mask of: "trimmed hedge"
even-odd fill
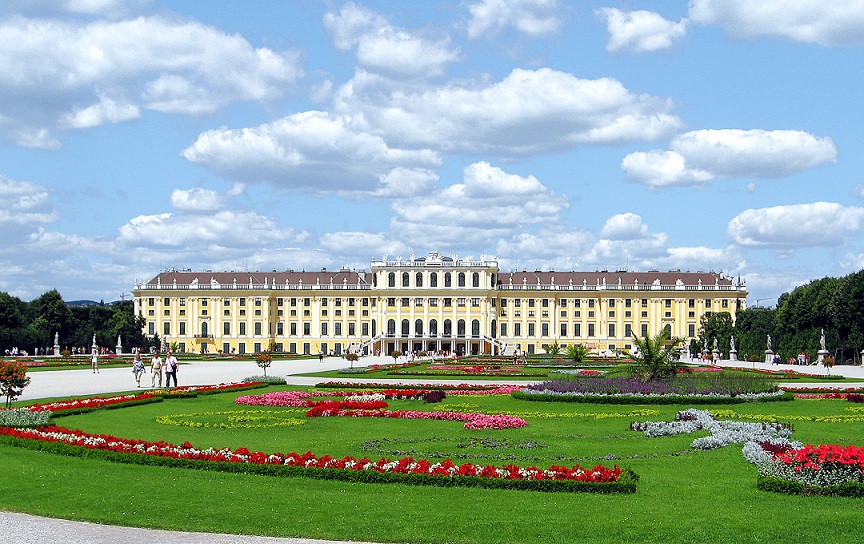
[[[796,482],[792,482],[775,477],[759,476],[757,480],[757,488],[763,491],[783,493],[794,495],[817,496],[826,496],[860,498],[864,497],[864,483],[860,482],[849,482],[835,486],[817,487],[808,487]]]
[[[615,493],[635,493],[638,475],[629,469],[623,469],[618,481],[607,483],[543,480],[533,481],[478,477],[474,476],[430,476],[418,474],[385,473],[344,469],[322,469],[280,465],[221,462],[172,458],[88,448],[59,442],[47,442],[0,435],[0,443],[32,450],[88,459],[99,459],[113,462],[175,468],[188,468],[201,470],[285,477],[305,477],[313,479],[368,483],[400,483],[412,485],[426,485],[442,487],[467,487],[548,492],[587,492],[608,494]]]
[[[544,402],[569,402],[580,403],[634,405],[653,404],[663,405],[668,404],[702,404],[706,405],[727,404],[739,404],[751,402],[794,401],[794,393],[788,392],[781,396],[766,397],[758,399],[743,399],[735,397],[702,397],[676,396],[650,397],[599,395],[574,395],[552,394],[527,394],[520,391],[515,391],[510,394],[515,399],[520,400]]]
[[[152,403],[163,401],[163,397],[155,396],[153,397],[145,398],[100,406],[75,408],[52,412],[52,419],[54,418],[81,414],[99,410],[115,409]]]

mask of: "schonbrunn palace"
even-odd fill
[[[418,351],[442,351],[463,354],[491,354],[540,353],[546,345],[580,343],[597,352],[630,349],[633,335],[657,334],[664,326],[687,343],[698,334],[701,317],[707,312],[734,312],[747,306],[745,283],[715,272],[648,271],[544,272],[502,272],[495,258],[463,259],[431,253],[422,258],[372,260],[369,272],[348,270],[309,272],[220,272],[164,271],[151,280],[136,283],[134,291],[135,313],[146,320],[145,334],[158,334],[164,343],[176,343],[180,351],[246,353],[268,350],[293,353],[343,353],[347,351],[369,354]]]

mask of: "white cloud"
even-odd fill
[[[44,224],[54,222],[58,216],[56,211],[50,201],[49,191],[44,187],[27,181],[17,181],[0,175],[0,215],[0,225],[5,229],[10,229],[14,226],[21,227],[31,227],[36,224]]]
[[[663,138],[681,127],[682,123],[674,113],[671,101],[648,95],[632,93],[616,80],[607,78],[593,80],[579,79],[570,74],[545,68],[537,70],[515,69],[500,82],[490,84],[479,82],[454,82],[442,87],[407,91],[403,86],[388,90],[386,81],[360,73],[337,92],[335,110],[351,118],[359,127],[405,146],[425,146],[435,149],[463,152],[516,154],[552,152],[586,144],[614,144],[637,141],[650,141]]]
[[[186,190],[180,189],[173,189],[171,196],[171,205],[175,210],[189,212],[210,212],[222,209],[226,203],[226,196],[210,189],[196,188]]]
[[[604,225],[599,236],[603,238],[613,240],[630,240],[647,238],[649,235],[648,226],[643,223],[641,216],[628,212],[629,213],[617,214],[609,218]]]
[[[853,191],[854,196],[858,197],[856,198],[864,199],[864,184],[857,184]]]
[[[471,17],[467,29],[469,37],[473,39],[489,35],[493,35],[509,27],[529,36],[540,36],[554,33],[559,30],[561,23],[558,14],[558,0],[483,0],[468,6]]]
[[[347,50],[356,45],[358,62],[367,69],[386,74],[430,77],[443,74],[448,65],[458,60],[458,51],[450,47],[448,39],[427,39],[390,25],[385,18],[365,8],[349,2],[341,8],[338,14],[329,11],[324,17],[325,24],[330,31],[338,48]]]
[[[126,121],[140,117],[140,109],[133,104],[119,102],[97,92],[99,101],[93,105],[75,111],[66,115],[60,125],[71,128],[91,128],[105,124]]]
[[[806,132],[791,130],[774,130],[706,129],[686,133],[675,137],[671,143],[672,151],[656,150],[632,153],[622,160],[622,167],[630,178],[653,187],[673,185],[703,185],[717,178],[751,177],[764,178],[774,178],[781,177],[836,161],[837,151],[831,138],[818,138]]]
[[[675,186],[684,185],[699,186],[711,181],[716,177],[709,172],[688,168],[685,163],[685,158],[675,151],[652,150],[647,152],[635,152],[628,155],[622,160],[621,166],[630,178],[646,184],[652,187]]]
[[[319,242],[322,247],[333,254],[348,258],[356,262],[368,263],[370,258],[387,254],[394,255],[411,253],[410,246],[388,234],[382,233],[360,232],[336,232],[324,234],[320,237]]]
[[[284,188],[301,188],[316,192],[338,191],[349,192],[373,192],[387,189],[388,175],[395,169],[427,169],[439,166],[441,161],[438,155],[432,151],[391,148],[380,136],[356,131],[350,117],[330,115],[324,112],[310,111],[292,115],[254,128],[211,130],[200,135],[194,144],[182,152],[183,156],[194,163],[203,165],[221,175],[232,179],[254,181],[266,181]],[[379,185],[383,179],[384,189]]]
[[[508,173],[485,162],[479,162],[465,168],[463,183],[452,185],[435,194],[428,194],[397,202],[390,208],[395,214],[391,221],[390,232],[398,234],[399,239],[407,241],[422,239],[431,246],[446,249],[457,249],[472,245],[489,245],[497,238],[511,235],[517,229],[531,225],[558,222],[561,208],[568,207],[566,198],[551,191],[533,176],[524,177]]]
[[[791,2],[784,0],[760,0],[756,2],[749,0],[691,0],[688,15],[695,22],[706,25],[718,25],[734,36],[745,38],[768,36],[778,36],[801,42],[825,45],[864,44],[864,3],[859,0],[798,0]]]
[[[98,21],[87,24],[46,19],[9,18],[0,22],[0,92],[5,98],[0,104],[0,132],[20,145],[38,147],[54,147],[58,144],[52,132],[59,128],[85,128],[137,118],[146,109],[171,113],[192,114],[209,113],[234,101],[276,99],[301,75],[296,53],[278,53],[266,48],[255,48],[243,38],[194,21],[182,22],[159,17],[140,17],[116,22]]]
[[[148,251],[155,250],[168,250],[185,255],[200,255],[212,252],[248,251],[252,248],[269,245],[295,243],[308,237],[307,233],[298,233],[291,229],[280,229],[274,219],[251,212],[244,211],[222,210],[208,215],[200,214],[175,214],[167,213],[135,217],[119,228],[118,247]]]
[[[611,52],[627,51],[638,52],[654,51],[670,47],[673,42],[686,34],[687,20],[683,19],[677,23],[665,19],[657,13],[642,10],[626,12],[613,8],[602,8],[595,11],[598,15],[606,18],[608,31],[610,36],[607,45],[607,50]]]
[[[745,210],[730,221],[727,227],[727,233],[735,242],[743,246],[789,248],[813,246],[839,246],[850,236],[864,228],[864,207],[845,207],[837,203],[817,202],[812,203]]]

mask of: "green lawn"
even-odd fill
[[[449,456],[456,462],[549,466],[553,464],[611,465],[615,463],[634,469],[641,478],[635,495],[602,495],[352,483],[119,464],[106,461],[71,458],[0,445],[0,509],[114,524],[197,531],[387,542],[457,542],[461,543],[540,542],[717,542],[856,541],[864,516],[861,499],[786,496],[756,490],[756,469],[742,458],[740,445],[707,452],[689,450],[693,435],[649,439],[627,429],[631,420],[668,420],[686,406],[633,406],[524,402],[501,396],[450,396],[440,405],[425,405],[416,401],[390,401],[390,408],[426,409],[449,404],[460,410],[519,412],[529,422],[525,428],[494,431],[467,431],[459,423],[422,420],[314,418],[297,427],[225,429],[181,427],[156,423],[156,416],[172,414],[179,420],[220,423],[229,418],[212,412],[265,409],[304,419],[297,409],[241,406],[233,403],[234,392],[56,418],[57,425],[130,438],[192,443],[196,447],[246,447],[252,450],[380,457],[412,456],[433,459]],[[717,406],[743,413],[790,415],[849,415],[852,403],[833,399]],[[804,422],[796,422],[794,438],[808,443],[864,444],[864,424]],[[660,411],[659,415],[632,417],[629,412],[645,408]],[[575,413],[620,415],[603,419],[585,416],[571,417]],[[276,388],[252,390],[255,395]]]

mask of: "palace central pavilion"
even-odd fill
[[[146,319],[145,334],[159,335],[164,343],[177,344],[179,351],[245,353],[267,350],[295,353],[376,353],[442,351],[463,354],[507,354],[541,352],[546,345],[580,343],[597,352],[630,349],[633,335],[656,334],[664,326],[687,343],[698,334],[701,317],[707,312],[734,312],[746,306],[746,285],[715,272],[648,271],[548,272],[501,272],[494,257],[475,260],[442,256],[435,252],[420,258],[371,261],[371,272],[347,270],[310,272],[220,272],[164,271],[146,283],[137,283],[133,292],[136,314]]]

